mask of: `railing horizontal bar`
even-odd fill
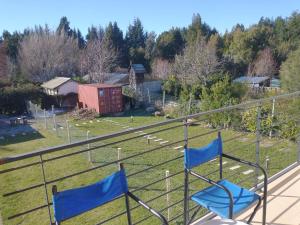
[[[182,202],[183,202],[184,199],[182,199],[178,201],[174,203],[173,203],[170,205],[160,210],[160,212],[162,212],[168,209],[173,207],[173,206],[177,205]],[[148,215],[150,216],[145,217],[142,219],[133,224],[134,225],[138,224],[147,220],[152,217],[152,215]]]
[[[149,183],[143,186],[133,190],[132,193],[135,192],[139,191],[148,187],[155,184],[160,182],[168,178],[170,178],[178,175],[184,173],[184,171],[180,171],[178,172],[177,172],[163,178],[157,180],[151,183]]]
[[[179,156],[163,162],[147,168],[143,170],[138,171],[131,174],[128,174],[127,177],[135,176],[136,175],[140,173],[142,173],[155,168],[171,162],[174,161],[175,161],[184,157],[183,155],[181,156]]]
[[[24,165],[17,167],[13,167],[8,169],[2,170],[1,169],[0,174],[2,174],[10,172],[17,170],[22,169],[33,166],[38,165],[42,164],[40,163],[42,162],[36,162],[32,163]]]
[[[144,136],[144,134],[142,135],[140,135],[117,141],[109,143],[103,144],[104,145],[93,146],[88,149],[81,150],[74,152],[66,154],[60,156],[54,157],[47,159],[44,160],[44,162],[47,162],[63,158],[68,157],[79,154],[95,150],[113,145],[118,144],[129,141],[135,139],[140,138]],[[177,125],[179,126],[175,126],[167,128],[161,130],[148,133],[147,135],[149,135],[162,132],[168,130],[176,128],[183,126],[184,125]]]
[[[66,179],[75,176],[79,175],[99,169],[110,165],[119,163],[119,162],[127,160],[144,154],[148,154],[149,153],[160,149],[166,147],[182,142],[184,140],[179,140],[181,141],[174,142],[164,145],[159,146],[155,148],[130,156],[117,160],[107,163],[102,165],[96,166],[92,168],[75,173],[62,177],[48,181],[47,180],[46,185],[47,185]],[[24,188],[13,192],[7,193],[3,195],[5,197],[19,193],[34,189],[40,187],[44,185],[44,183],[40,183],[42,184],[39,184]]]
[[[255,141],[245,143],[245,144],[240,145],[235,148],[230,148],[230,151],[226,151],[227,154],[228,152],[228,154],[236,151],[240,149],[244,146],[247,145],[248,146],[256,143],[256,139]]]
[[[230,110],[234,109],[238,109],[242,107],[245,107],[270,101],[274,99],[281,99],[290,97],[299,96],[300,95],[300,91],[295,92],[287,94],[283,94],[278,96],[250,101],[234,105],[227,106],[222,108],[216,109],[211,110],[194,114],[178,118],[152,124],[135,128],[132,130],[127,130],[110,134],[98,136],[99,137],[90,138],[89,140],[85,140],[72,143],[58,146],[39,150],[23,154],[2,158],[0,160],[0,165],[9,163],[27,158],[29,158],[40,155],[58,151],[83,145],[116,137],[147,129],[149,129],[161,126],[170,124],[176,122],[181,122],[187,119],[190,119],[206,115],[211,115],[212,113],[216,113]]]
[[[9,220],[25,215],[41,209],[48,207],[48,203],[47,205],[46,203],[45,205],[42,205],[32,209],[16,214],[7,218]],[[52,203],[49,204],[50,205],[52,205]]]
[[[220,128],[222,129],[217,129],[204,133],[197,135],[195,135],[187,138],[190,140],[201,137],[207,135],[214,133],[215,133],[224,129],[225,128]]]
[[[245,133],[240,134],[242,135],[235,136],[231,138],[223,140],[222,142],[224,143],[232,141],[245,136],[248,134]]]
[[[44,184],[42,183],[34,185],[33,185],[22,189],[7,193],[3,194],[3,197],[9,197],[9,196],[21,193],[27,191],[38,188],[44,186]]]

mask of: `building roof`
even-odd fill
[[[258,84],[265,81],[269,80],[270,78],[265,76],[263,77],[255,77],[243,76],[241,77],[240,77],[234,80],[234,82],[246,83],[251,84]]]
[[[121,87],[121,85],[106,84],[104,83],[94,83],[92,84],[79,84],[82,86],[89,86],[99,88],[106,88],[117,87]]]
[[[146,71],[145,66],[144,68],[143,64],[132,64],[131,67],[134,71],[136,73],[145,73]]]
[[[104,83],[109,84],[121,84],[126,83],[125,80],[128,79],[128,74],[124,73],[110,73],[108,74],[107,74],[104,80]]]
[[[51,89],[55,89],[67,82],[71,80],[71,78],[65,77],[56,77],[53,79],[43,83],[41,86],[44,88]]]

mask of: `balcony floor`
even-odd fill
[[[269,184],[268,191],[267,219],[267,225],[300,225],[300,165]],[[253,225],[258,225],[262,224],[262,207],[257,213],[252,222]],[[248,218],[252,211],[250,210],[237,217],[239,218],[236,219],[244,221]]]

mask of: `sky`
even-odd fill
[[[48,24],[50,28],[56,29],[61,17],[66,15],[69,20],[71,27],[79,28],[84,35],[87,33],[87,29],[92,25],[99,26],[97,25],[106,26],[111,21],[116,21],[125,34],[129,24],[137,17],[141,19],[145,31],[153,31],[158,34],[173,27],[180,27],[189,26],[193,13],[199,13],[203,21],[212,27],[215,27],[219,32],[223,33],[231,28],[238,23],[244,24],[247,27],[252,24],[257,23],[261,17],[265,17],[274,18],[278,16],[286,17],[290,16],[292,12],[300,10],[300,0],[179,0],[95,0],[0,0],[1,13],[0,14],[0,34],[5,30],[12,32],[16,30],[22,31],[26,28],[36,25],[41,25]]]

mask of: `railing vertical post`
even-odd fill
[[[260,103],[257,108],[256,128],[256,163],[259,164],[260,164],[260,145],[261,133],[260,135],[261,129],[261,103]],[[258,183],[259,170],[257,167],[255,171],[256,174],[254,184],[256,188]]]
[[[43,159],[41,154],[40,156],[41,168],[42,169],[43,181],[45,193],[47,203],[48,213],[49,218],[50,222],[50,225],[54,224],[52,223],[52,219],[50,207],[50,203],[49,200],[47,187],[46,180],[44,165]]]
[[[91,153],[92,152],[88,151],[88,159],[90,163],[92,161],[91,157]],[[86,134],[86,139],[89,140],[89,135],[90,131],[88,130]],[[87,144],[87,149],[90,149],[90,143]]]
[[[296,152],[298,152],[297,156],[298,154],[297,161],[300,165],[300,132],[298,135],[297,142],[298,146],[296,147],[298,147],[298,151]]]
[[[188,186],[189,182],[188,179],[188,175],[189,175],[187,170],[185,167],[184,172],[184,207],[184,214],[183,212],[184,220],[184,225],[187,225],[189,221],[189,190]],[[184,121],[184,148],[187,149],[188,147],[188,124],[187,117]]]
[[[66,120],[66,126],[67,130],[68,142],[71,143],[71,138],[70,133],[69,122],[70,121]]]
[[[167,218],[169,222],[170,219],[170,209],[169,205],[171,204],[169,204],[170,200],[169,197],[170,185],[169,170],[166,170],[165,174],[166,180],[166,192],[167,192],[166,197],[167,207],[168,207],[167,214]]]

